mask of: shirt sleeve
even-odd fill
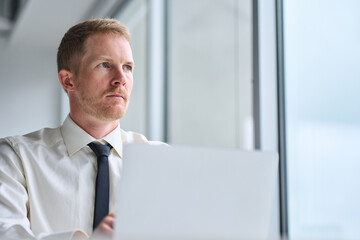
[[[47,234],[42,234],[35,236],[30,227],[30,222],[28,218],[29,206],[29,200],[23,166],[20,158],[6,139],[0,139],[0,239],[27,239],[32,240],[39,239],[43,240],[58,239],[87,239],[87,234],[79,230],[70,231]]]

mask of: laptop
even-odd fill
[[[216,240],[269,239],[270,224],[276,195],[276,188],[278,177],[278,153],[251,151],[243,151],[235,149],[180,146],[154,146],[142,144],[129,144],[124,147],[123,173],[118,192],[116,218],[114,233],[114,239],[119,240]]]

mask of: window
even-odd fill
[[[254,139],[253,135],[252,74],[252,14],[251,1],[223,0],[225,1],[191,0],[173,0],[168,2],[169,20],[169,106],[169,141],[174,144],[237,147],[252,149]]]
[[[287,168],[288,184],[288,195],[289,239],[360,239],[360,194],[359,190],[360,178],[360,145],[359,141],[360,131],[360,112],[358,108],[360,104],[360,97],[358,93],[360,88],[360,70],[359,66],[360,46],[360,34],[358,30],[360,2],[356,0],[348,0],[340,1],[316,0],[295,1],[283,0],[284,22],[285,104]]]

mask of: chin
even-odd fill
[[[127,108],[125,108],[123,106],[121,107],[114,108],[114,107],[107,108],[103,108],[101,112],[98,112],[98,118],[103,119],[101,120],[113,121],[121,119],[125,115]]]
[[[127,112],[123,111],[119,111],[119,112],[110,113],[102,115],[108,120],[113,121],[121,119],[124,115],[125,117],[125,113]]]

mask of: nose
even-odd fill
[[[126,76],[123,70],[122,69],[118,69],[114,74],[114,75],[111,81],[111,85],[115,86],[117,87],[121,85],[125,85],[127,81]]]

